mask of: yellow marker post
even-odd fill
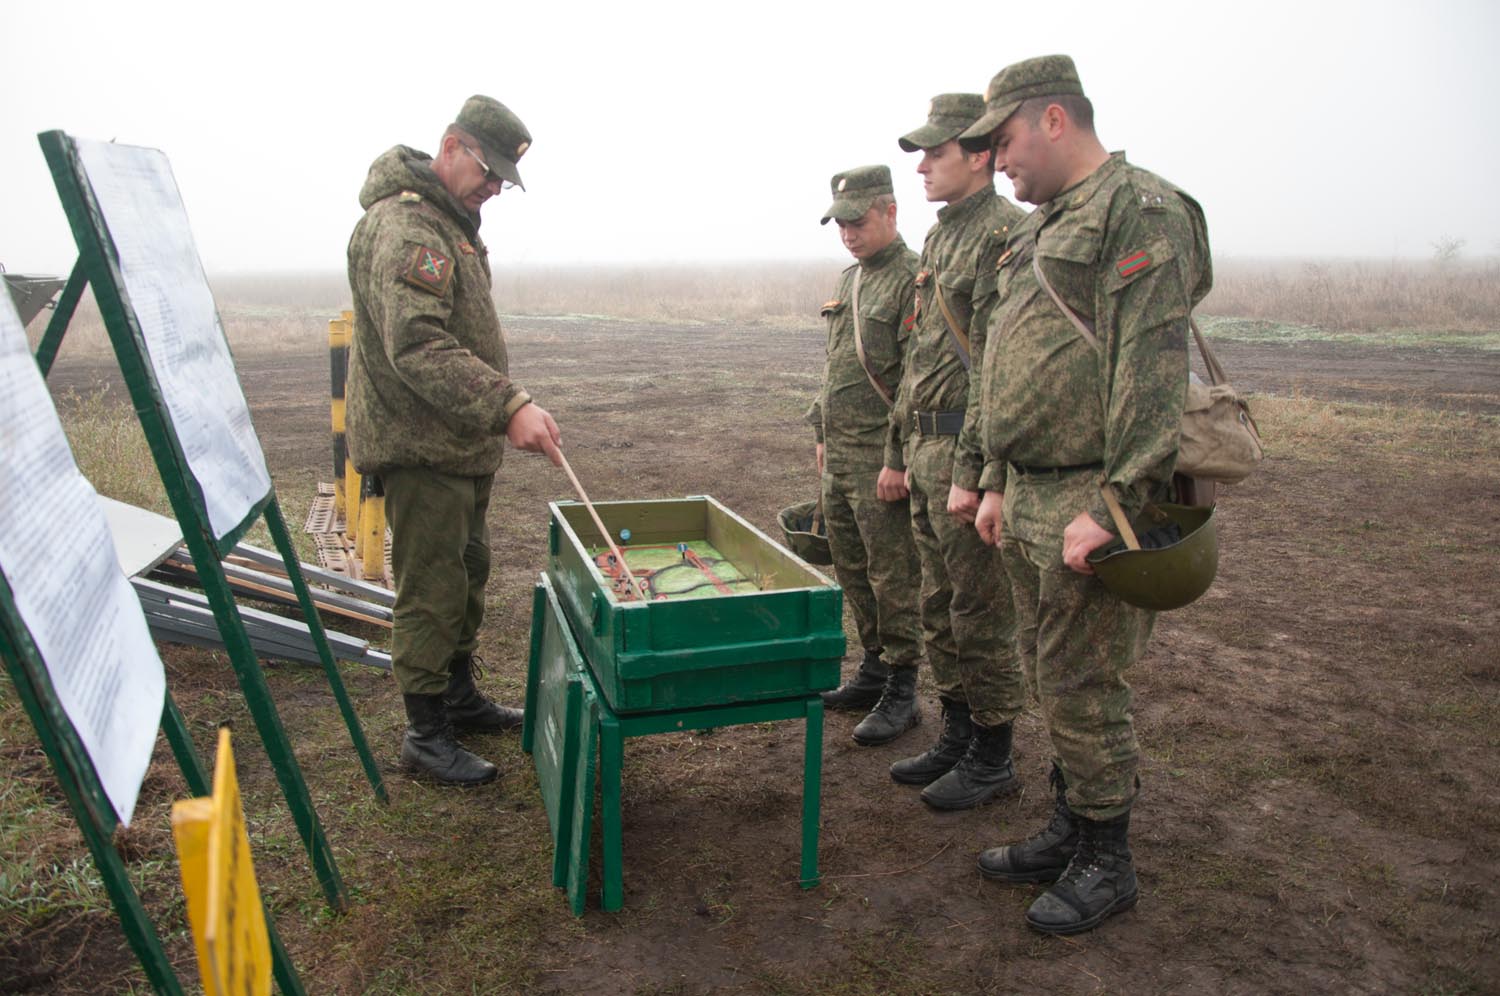
[[[356,553],[360,559],[364,577],[368,579],[379,579],[383,584],[385,573],[385,548],[384,544],[386,529],[385,505],[383,493],[377,494],[368,476],[362,483],[358,529],[359,537],[356,541]]]
[[[342,318],[329,320],[330,383],[331,387],[331,422],[333,442],[334,488],[334,517],[345,514],[346,502],[345,472],[348,461],[345,432],[345,395],[349,349],[352,325],[350,312],[342,312]]]
[[[270,996],[272,959],[267,925],[254,872],[234,764],[228,727],[221,728],[211,798],[199,798],[173,803],[172,825],[204,992],[208,996]]]

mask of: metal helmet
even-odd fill
[[[833,561],[828,542],[825,522],[818,510],[818,502],[814,500],[796,504],[782,510],[778,517],[786,547],[807,562],[819,565],[831,565]]]
[[[1213,506],[1190,506],[1171,504],[1148,505],[1139,521],[1133,524],[1138,537],[1142,537],[1142,549],[1131,550],[1119,539],[1094,551],[1088,558],[1096,574],[1108,589],[1129,604],[1154,611],[1167,611],[1185,606],[1200,597],[1210,586],[1216,574],[1218,550]],[[1172,539],[1151,548],[1153,533],[1157,536],[1167,533]]]

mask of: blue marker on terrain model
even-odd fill
[[[627,528],[622,528],[619,532],[619,538],[622,543],[628,542],[631,538],[631,531]]]

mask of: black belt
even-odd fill
[[[1067,475],[1088,471],[1102,469],[1102,463],[1091,463],[1061,466],[1034,466],[1012,463],[1008,464],[1012,471],[1021,476],[1032,477],[1052,477],[1057,478]]]
[[[956,436],[961,433],[964,422],[965,412],[961,410],[955,411],[913,412],[913,423],[918,434],[923,435]]]

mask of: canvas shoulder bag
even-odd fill
[[[1188,477],[1224,484],[1236,483],[1250,474],[1264,456],[1259,433],[1247,403],[1228,382],[1227,374],[1210,349],[1195,320],[1189,315],[1190,326],[1209,377],[1207,385],[1194,375],[1190,375],[1181,428],[1181,438],[1175,473]],[[1089,325],[1061,299],[1042,271],[1037,253],[1033,252],[1032,268],[1038,282],[1084,338],[1102,355],[1103,346]]]

